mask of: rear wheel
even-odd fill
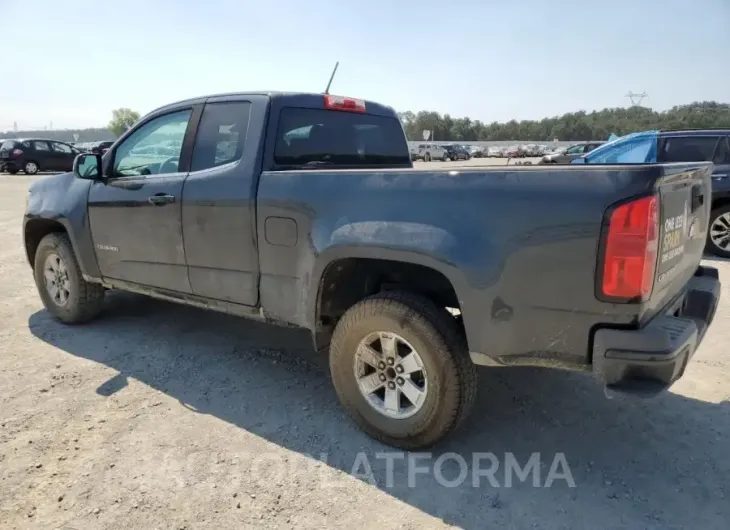
[[[454,429],[469,412],[476,392],[476,370],[468,355],[466,344],[453,317],[424,297],[406,292],[390,292],[374,295],[351,307],[337,324],[330,346],[330,367],[334,385],[342,404],[359,427],[372,437],[386,444],[408,450],[413,450],[433,445]]]
[[[12,169],[7,169],[7,172],[12,175],[16,175],[18,173],[18,169],[14,168]]]
[[[442,158],[442,161],[445,162],[449,160],[449,156],[446,154],[444,154]]]
[[[730,205],[724,205],[711,211],[706,247],[708,251],[717,256],[726,258],[730,258]]]
[[[39,167],[37,163],[33,161],[28,161],[24,164],[23,168],[24,172],[28,175],[34,175],[38,173],[39,169]]]
[[[82,323],[94,318],[102,308],[105,291],[101,285],[88,282],[84,280],[68,236],[62,233],[52,233],[42,239],[37,249],[34,262],[34,277],[39,294],[46,309],[57,319],[68,324]]]
[[[424,161],[426,162],[430,162],[431,161],[431,157],[429,153],[426,153],[424,157]]]

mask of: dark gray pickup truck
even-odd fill
[[[439,441],[465,417],[475,398],[477,365],[534,365],[593,372],[602,383],[618,391],[646,395],[664,390],[681,376],[712,320],[721,293],[717,269],[699,266],[708,228],[711,163],[458,168],[422,171],[413,170],[404,133],[393,109],[363,100],[318,94],[250,93],[203,97],[166,106],[144,117],[103,155],[79,154],[72,173],[38,179],[30,187],[24,225],[24,243],[41,299],[50,313],[68,325],[88,321],[101,311],[106,289],[119,289],[270,322],[310,329],[318,351],[328,347],[332,379],[343,405],[361,429],[385,443],[411,450]]]

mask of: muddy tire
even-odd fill
[[[36,251],[34,262],[34,278],[41,299],[46,309],[57,319],[66,324],[74,324],[86,322],[95,317],[102,309],[105,291],[102,285],[88,282],[84,280],[70,241],[65,233],[50,233],[42,239]]]
[[[476,368],[469,357],[465,340],[454,318],[444,309],[438,307],[425,297],[405,292],[387,292],[372,296],[351,307],[336,325],[330,346],[330,368],[334,386],[342,404],[355,423],[370,436],[386,444],[407,450],[414,450],[431,446],[446,437],[468,414],[474,402],[477,384]]]

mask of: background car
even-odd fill
[[[98,154],[103,154],[113,145],[114,141],[98,141],[94,142],[86,142],[82,144],[75,146],[84,152]]]
[[[647,131],[627,135],[608,143],[591,153],[573,161],[572,163],[600,163],[604,164],[627,163],[713,162],[709,228],[706,240],[706,251],[723,258],[730,258],[730,129],[705,129],[703,130],[679,130]]]
[[[543,156],[539,163],[542,164],[569,164],[574,159],[580,157],[592,151],[606,142],[601,141],[597,141],[595,142],[584,142],[573,144],[564,151]]]
[[[441,145],[435,144],[420,144],[418,147],[418,153],[419,157],[425,161],[438,160],[446,161],[449,158],[448,153]]]
[[[469,150],[471,157],[476,158],[481,158],[487,156],[486,153],[486,149],[484,146],[474,145],[469,147]]]
[[[447,152],[449,159],[454,160],[468,160],[471,158],[471,154],[462,146],[457,144],[448,144],[439,146]]]
[[[0,165],[4,166],[5,170],[13,175],[21,171],[32,176],[40,171],[71,171],[75,157],[79,154],[79,150],[65,143],[52,140],[30,138],[32,139],[14,139],[4,141],[0,146]]]

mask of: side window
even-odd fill
[[[51,145],[53,151],[62,153],[67,154],[72,154],[72,150],[70,146],[64,144],[53,142]]]
[[[36,151],[42,152],[46,152],[50,151],[50,148],[47,142],[43,141],[35,141],[34,140],[33,145]]]
[[[660,161],[665,162],[692,162],[711,161],[719,138],[715,136],[684,136],[682,137],[669,137],[665,139],[660,156]]]
[[[582,145],[578,145],[570,147],[565,151],[565,154],[582,154],[584,151],[585,146],[581,144]]]
[[[31,147],[31,142],[27,141],[23,142],[22,141],[22,146],[27,149],[30,149]]]
[[[656,142],[655,136],[651,135],[628,139],[620,140],[610,145],[606,145],[599,150],[596,150],[585,157],[587,163],[592,164],[635,164],[652,162],[653,155],[652,155]]]
[[[720,140],[719,144],[713,159],[714,164],[721,165],[730,165],[730,137],[725,137]]]
[[[116,177],[165,174],[178,172],[182,146],[191,114],[191,110],[184,110],[158,117],[144,124],[123,141],[115,151],[112,175]]]
[[[221,102],[219,103],[210,103],[205,105],[195,142],[193,153],[191,171],[198,171],[211,168],[238,161],[242,156],[250,114],[250,102]]]

